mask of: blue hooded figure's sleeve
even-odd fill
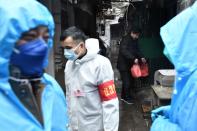
[[[161,116],[157,118],[153,123],[151,127],[151,131],[182,131],[179,126],[175,123],[170,122],[170,120],[162,116]]]

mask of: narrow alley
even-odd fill
[[[0,131],[197,131],[197,83],[197,62],[195,61],[197,48],[197,0],[0,0],[0,96]]]

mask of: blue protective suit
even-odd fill
[[[54,24],[53,19],[49,11],[45,7],[35,0],[0,0],[0,131],[67,131],[66,127],[67,123],[66,106],[64,94],[57,82],[50,76],[45,73],[42,78],[42,82],[45,83],[45,87],[42,93],[41,99],[42,99],[41,105],[42,109],[42,113],[44,120],[44,127],[38,121],[23,105],[19,100],[13,91],[8,81],[9,77],[9,71],[8,69],[10,56],[13,50],[15,43],[19,38],[23,32],[28,31],[29,29],[37,27],[39,25],[44,25],[48,27],[50,36],[51,38],[48,43],[50,48],[52,45],[52,39],[54,32]]]
[[[197,60],[196,62],[197,54],[197,0],[193,5],[182,12],[175,17],[171,20],[165,25],[161,29],[161,36],[165,45],[166,50],[168,55],[169,55],[171,60],[175,67],[176,71],[176,77],[173,95],[171,105],[168,107],[162,107],[151,112],[153,116],[157,113],[157,117],[152,124],[151,131],[197,131]]]

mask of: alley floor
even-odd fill
[[[149,131],[149,123],[147,119],[146,121],[143,117],[143,115],[137,104],[130,105],[123,103],[125,102],[120,101],[120,120],[119,131]]]

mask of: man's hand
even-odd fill
[[[134,61],[135,64],[138,64],[139,60],[136,58]]]
[[[141,58],[142,63],[146,63],[146,59],[145,58]]]

